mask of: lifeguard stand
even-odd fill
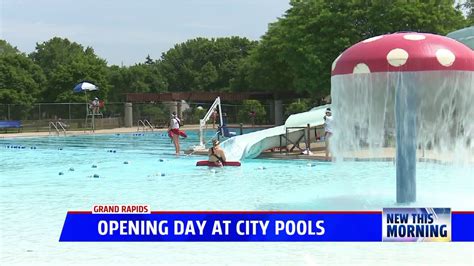
[[[91,104],[87,104],[86,107],[86,108],[85,129],[89,128],[93,131],[91,132],[95,132],[95,118],[98,117],[103,118],[103,114],[101,111],[101,110],[104,106],[104,102],[103,101],[99,101],[99,104],[97,108],[94,108]],[[89,124],[90,122],[90,126]]]
[[[94,133],[95,131],[95,117],[98,116],[104,117],[102,116],[104,115],[100,112],[100,108],[104,107],[103,106],[103,101],[99,101],[99,105],[96,111],[95,108],[91,108],[92,106],[88,103],[87,94],[88,91],[96,91],[100,89],[95,85],[91,83],[86,81],[82,81],[74,86],[73,91],[75,93],[80,93],[84,92],[84,94],[86,105],[86,116],[85,121],[84,132],[88,127],[89,118],[90,116],[91,125],[90,127]]]

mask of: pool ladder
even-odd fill
[[[67,131],[61,122],[54,122],[50,121],[49,124],[49,135],[51,135],[53,128],[58,136],[61,134],[61,131],[66,137]]]
[[[154,131],[154,126],[146,119],[142,120],[138,120],[137,125],[138,123],[138,126],[137,131],[141,131],[141,128],[143,132],[145,132],[149,130]]]

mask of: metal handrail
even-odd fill
[[[67,132],[66,134],[67,131],[62,124],[63,123],[58,122],[54,122],[50,121],[49,124],[49,135],[51,135],[51,131],[53,127],[55,129],[58,136],[59,136],[61,132],[60,132],[59,128],[61,128],[61,129],[65,136],[66,136]]]
[[[57,121],[59,122],[56,122],[56,126],[58,126],[59,124],[59,126],[62,130],[65,136],[66,136],[67,133],[65,132],[67,131],[61,122]]]
[[[146,131],[146,127],[145,123],[141,120],[138,120],[137,124],[138,126],[137,131],[140,131],[140,127],[144,127],[143,128],[143,131]],[[141,126],[140,125],[141,123]]]
[[[206,125],[206,122],[210,119],[216,108],[218,108],[219,117],[220,125],[220,131],[222,136],[224,135],[223,122],[222,114],[220,97],[217,97],[211,106],[206,114],[203,118],[204,119],[200,119],[199,136],[200,141],[199,146],[200,147],[204,148],[204,132],[203,132]]]
[[[146,119],[142,121],[145,123],[149,128],[150,126],[151,131],[154,131],[154,126]]]
[[[59,130],[55,124],[55,123],[50,121],[49,124],[49,135],[51,135],[52,126],[53,127],[54,127],[56,131],[57,135],[61,134],[60,133]]]

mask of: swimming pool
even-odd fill
[[[1,255],[0,260],[9,263],[85,263],[145,263],[159,254],[161,263],[182,263],[205,262],[224,263],[237,259],[243,264],[262,259],[267,263],[304,263],[321,262],[338,263],[337,258],[329,258],[327,254],[337,255],[341,252],[354,255],[355,262],[366,263],[368,258],[359,254],[360,249],[375,249],[388,256],[396,256],[400,251],[417,258],[423,250],[432,253],[428,260],[445,260],[452,263],[453,256],[473,261],[472,244],[428,245],[407,249],[407,245],[382,245],[374,243],[361,246],[356,243],[335,244],[325,243],[165,243],[58,243],[59,236],[67,210],[90,210],[93,204],[149,204],[153,210],[379,210],[384,207],[395,206],[395,167],[392,162],[354,162],[332,163],[303,160],[282,160],[260,159],[244,161],[241,167],[211,168],[194,166],[196,161],[205,159],[205,156],[175,156],[170,140],[164,133],[124,134],[32,138],[0,139],[0,203]],[[448,166],[439,164],[419,163],[417,167],[418,201],[415,206],[426,207],[450,207],[456,210],[474,210],[473,166]],[[198,140],[196,132],[190,132],[188,139],[181,141],[184,147],[196,144]]]

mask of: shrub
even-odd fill
[[[266,111],[264,106],[257,100],[245,100],[244,99],[243,104],[238,112],[237,117],[239,122],[244,123],[248,123],[263,124],[267,122],[266,119]],[[252,112],[254,112],[254,117],[256,118],[253,118],[252,114],[251,116]],[[254,119],[255,121],[252,120]]]

